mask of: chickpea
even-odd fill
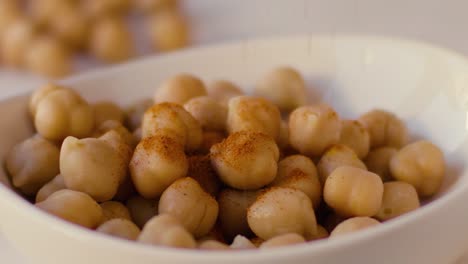
[[[123,204],[119,202],[113,201],[108,201],[100,204],[101,207],[103,212],[103,222],[106,222],[112,219],[120,218],[123,219],[131,220],[130,212],[129,211],[127,207]]]
[[[411,184],[404,182],[394,181],[390,182],[384,183],[384,190],[381,208],[376,216],[376,218],[382,221],[388,220],[396,217],[419,208],[420,205],[418,195],[416,190]]]
[[[335,228],[330,234],[330,238],[334,238],[351,233],[364,229],[380,224],[380,222],[372,218],[368,217],[354,217],[344,221],[337,226]]]
[[[137,141],[132,133],[129,132],[127,128],[126,128],[119,122],[115,120],[107,120],[100,124],[100,125],[95,132],[95,136],[99,137],[109,132],[109,131],[113,131],[117,133],[121,138],[128,146],[135,147]]]
[[[307,157],[300,155],[292,155],[281,160],[278,164],[278,170],[276,178],[270,185],[271,186],[286,187],[299,190],[305,193],[311,200],[314,207],[317,208],[321,201],[322,189],[314,163]]]
[[[89,228],[93,229],[99,225],[102,221],[103,214],[100,206],[88,195],[84,193],[66,189],[64,189],[53,193],[43,201],[35,204],[36,206],[45,211],[67,221]]]
[[[139,194],[146,198],[158,198],[168,186],[178,179],[185,176],[188,170],[188,162],[182,147],[178,142],[169,137],[162,135],[158,135],[145,138],[137,145],[130,163],[130,171],[133,182]]]
[[[324,199],[328,206],[334,209],[335,212],[343,216],[372,216],[378,213],[381,205],[383,194],[383,183],[379,176],[373,173],[362,169],[349,166],[343,166],[336,169],[330,174],[325,183],[324,190]]]
[[[359,159],[365,158],[369,152],[370,144],[370,138],[369,133],[363,125],[357,121],[353,120],[342,120],[342,126],[339,143],[346,146],[350,148],[355,152]]]
[[[284,149],[288,147],[289,147],[289,130],[288,123],[284,121],[282,121],[280,126],[280,130],[279,134],[278,143],[279,148]]]
[[[187,23],[182,15],[178,12],[171,10],[165,10],[165,11],[154,14],[149,17],[148,22],[149,33],[152,44],[155,50],[164,51],[170,51],[182,48],[188,45],[190,41],[189,30]]]
[[[167,79],[159,86],[155,92],[153,99],[157,103],[169,102],[178,104],[182,105],[189,101],[190,99],[201,96],[205,96],[207,94],[205,86],[203,82],[198,78],[192,75],[188,74],[178,74]]]
[[[350,166],[358,168],[365,170],[367,169],[365,165],[358,157],[353,150],[346,146],[342,145],[334,145],[325,152],[319,161],[317,165],[318,171],[320,178],[322,184],[324,184],[331,173],[337,168],[344,166]]]
[[[78,191],[81,191],[88,194],[96,200],[100,202],[112,199],[115,195],[119,186],[125,178],[126,174],[127,161],[125,157],[124,151],[128,153],[128,149],[117,149],[109,142],[103,139],[87,138],[82,140],[72,137],[67,137],[62,144],[60,155],[60,170],[64,178],[67,188]]]
[[[281,116],[278,108],[270,102],[263,98],[246,96],[238,96],[230,100],[228,104],[227,129],[229,133],[249,130],[252,131],[261,132],[270,136],[277,142],[279,139],[281,123]]]
[[[138,241],[143,243],[157,245],[173,247],[180,248],[196,248],[196,242],[192,235],[186,230],[176,218],[170,215],[166,214],[162,214],[152,218],[146,223],[139,236]]]
[[[52,83],[49,83],[45,85],[34,91],[31,96],[29,102],[29,111],[32,117],[34,118],[36,111],[38,105],[40,101],[52,92],[61,89],[67,89],[63,87]]]
[[[168,9],[176,9],[177,7],[177,0],[136,0],[136,6],[141,10],[147,12],[151,12],[160,11]]]
[[[237,235],[251,236],[252,232],[247,221],[247,209],[256,199],[257,195],[257,191],[240,191],[232,189],[225,189],[218,195],[219,211],[218,221],[225,237],[229,240],[231,240]]]
[[[20,189],[25,195],[35,195],[38,190],[45,184],[54,178],[59,172],[59,149],[54,144],[39,136],[35,136],[25,140],[13,147],[7,155],[5,161],[6,169],[11,177],[13,186]]]
[[[279,235],[269,239],[261,244],[260,249],[272,248],[290,245],[304,243],[306,242],[304,238],[302,236],[295,233],[286,233],[288,234]]]
[[[443,152],[438,147],[427,141],[417,141],[404,147],[397,153],[393,157],[390,161],[390,171],[395,179],[401,181],[406,182],[414,186],[421,197],[427,197],[436,193],[440,188],[445,175],[445,164]]]
[[[94,117],[92,109],[77,93],[69,89],[58,89],[49,93],[40,100],[36,107],[36,113],[34,117],[34,124],[39,134],[44,137],[51,140],[61,140],[68,136],[72,136],[82,138],[90,135],[94,127]]]
[[[134,223],[127,219],[117,218],[106,221],[97,228],[96,231],[102,233],[121,238],[129,240],[136,240],[140,234],[140,230]]]
[[[53,38],[43,37],[32,40],[25,54],[25,63],[27,67],[31,71],[50,78],[59,78],[68,75],[72,70],[72,60],[71,55],[66,47],[59,41]]]
[[[199,155],[195,156],[188,157],[188,162],[189,166],[187,176],[192,178],[196,180],[205,191],[214,197],[216,197],[222,185],[218,177],[211,164],[210,156],[206,155]]]
[[[227,105],[229,100],[234,97],[240,96],[243,95],[243,91],[235,84],[229,81],[225,80],[218,80],[213,82],[207,87],[208,93],[208,95],[218,102],[224,105]]]
[[[29,47],[31,42],[35,38],[37,33],[35,28],[31,21],[24,19],[16,19],[14,22],[10,23],[3,33],[2,40],[0,47],[0,54],[2,58],[3,63],[9,66],[15,67],[19,67],[24,65],[24,59],[25,54]]]
[[[200,124],[182,107],[174,103],[161,103],[155,105],[146,111],[143,117],[142,128],[142,134],[143,138],[163,133],[167,136],[170,136],[184,146],[187,151],[194,151],[200,146],[202,139],[202,130]]]
[[[255,249],[256,247],[250,240],[245,237],[241,235],[237,235],[233,240],[233,241],[230,246],[231,249],[238,249],[236,250],[243,249]]]
[[[268,99],[278,106],[282,111],[290,111],[305,104],[307,96],[305,81],[297,70],[291,67],[279,67],[269,72],[259,81],[255,87],[255,94]]]
[[[229,246],[221,242],[214,240],[208,240],[201,242],[198,247],[199,249],[206,250],[229,250],[230,248]]]
[[[9,28],[9,26],[21,17],[21,11],[17,1],[13,1],[3,0],[4,1],[0,1],[0,43],[5,30]]]
[[[120,160],[123,165],[125,172],[127,172],[128,166],[132,155],[132,151],[130,147],[122,136],[118,132],[114,130],[110,130],[105,133],[101,136],[98,138],[106,142],[111,145],[114,149],[115,153],[120,157]],[[124,174],[124,179],[122,179],[122,183],[127,177],[127,173]]]
[[[101,101],[103,102],[99,102],[92,105],[94,110],[96,127],[98,127],[104,122],[109,120],[113,120],[118,122],[123,123],[124,119],[124,112],[119,106],[112,102],[108,101]]]
[[[52,15],[51,19],[51,23],[49,25],[50,29],[55,36],[63,42],[66,46],[72,50],[79,50],[85,48],[88,41],[90,30],[90,24],[88,19],[83,12],[77,8],[74,8],[66,5]],[[101,2],[99,1],[93,1],[96,2]]]
[[[41,187],[38,192],[37,192],[35,201],[38,203],[43,201],[53,193],[55,192],[66,188],[63,177],[61,174],[59,174],[56,176],[50,181]]]
[[[84,5],[86,13],[93,17],[99,18],[99,17],[116,15],[120,15],[128,13],[131,8],[132,4],[132,0],[85,0]]]
[[[28,1],[28,10],[35,23],[40,27],[44,28],[50,26],[52,23],[53,18],[58,15],[62,9],[70,8],[77,9],[77,0],[34,0],[32,1]]]
[[[341,123],[338,114],[329,106],[321,103],[320,105],[304,106],[298,108],[291,112],[289,119],[289,137],[290,145],[304,155],[309,156],[319,156],[329,147],[339,142],[341,127]]]
[[[232,134],[226,139],[212,147],[210,152],[212,164],[222,181],[229,186],[235,188],[243,190],[254,190],[262,187],[272,182],[276,176],[277,168],[277,164],[279,157],[279,150],[272,138],[262,133],[247,131],[243,131]]]
[[[207,234],[213,227],[216,221],[218,214],[218,203],[210,194],[206,193],[196,181],[189,177],[188,177],[177,180],[166,189],[161,196],[159,203],[159,214],[170,214],[177,218],[185,228],[197,238],[199,238]]]
[[[373,148],[384,146],[399,148],[408,143],[409,137],[407,129],[403,121],[393,114],[389,112],[382,110],[377,109],[368,112],[364,114],[359,118],[359,122],[368,130],[370,137],[370,147]]]
[[[153,200],[146,199],[140,196],[134,196],[127,201],[126,205],[129,210],[132,219],[141,229],[145,225],[147,221],[157,214],[158,210],[158,202]]]
[[[127,127],[131,130],[134,130],[140,127],[141,127],[143,116],[145,111],[150,108],[153,104],[153,103],[152,99],[144,99],[136,102],[129,107],[125,110],[125,123]]]
[[[211,130],[220,131],[224,131],[226,127],[227,113],[227,108],[210,97],[206,96],[199,96],[191,99],[184,104],[184,108],[197,120],[204,129]]]
[[[392,176],[390,172],[390,166],[389,168],[390,161],[395,154],[397,153],[397,149],[390,147],[380,147],[370,151],[365,160],[365,163],[368,170],[377,174],[381,177],[384,182],[392,179]]]
[[[317,227],[315,215],[312,203],[308,197],[301,191],[289,188],[277,187],[273,187],[258,196],[255,202],[248,208],[247,217],[248,223],[253,232],[260,238],[267,240],[276,236],[288,233],[296,233],[305,236],[315,236],[317,232]]]
[[[104,18],[97,21],[92,28],[90,38],[89,46],[92,54],[97,58],[105,62],[112,63],[120,62],[128,59],[134,55],[134,45],[132,42],[131,34],[126,24],[122,19],[114,17],[115,18]]]
[[[225,137],[224,133],[217,131],[203,131],[202,137],[202,141],[201,145],[198,150],[199,153],[203,154],[207,154],[209,153],[212,146],[218,143],[222,142]]]

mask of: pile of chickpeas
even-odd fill
[[[256,83],[253,95],[246,95],[234,82],[219,80],[206,85],[198,78],[189,74],[181,74],[168,78],[157,87],[153,98],[139,101],[125,109],[109,101],[89,103],[71,88],[53,84],[45,85],[31,95],[29,109],[37,134],[16,145],[6,157],[6,166],[13,186],[25,196],[35,201],[37,207],[60,218],[104,234],[153,245],[182,248],[196,248],[207,250],[262,249],[338,237],[379,224],[419,208],[421,199],[429,198],[439,191],[445,172],[444,155],[438,147],[426,140],[411,141],[405,123],[395,115],[384,110],[371,110],[355,120],[343,120],[331,106],[323,103],[308,104],[304,79],[297,70],[284,66],[272,70]]]
[[[115,63],[124,61],[136,55],[137,51],[133,38],[126,20],[129,15],[136,16],[142,14],[144,18],[147,37],[156,51],[168,51],[184,47],[189,43],[188,25],[178,5],[177,0],[30,0],[26,1],[16,0],[0,0],[0,63],[11,68],[23,68],[50,78],[62,77],[72,72],[74,67],[73,55],[86,53],[105,63]]]

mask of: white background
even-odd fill
[[[184,7],[192,23],[195,45],[203,45],[238,40],[246,40],[263,36],[271,36],[301,34],[334,33],[362,33],[397,36],[428,41],[443,46],[454,49],[468,55],[468,0],[309,0],[185,0]],[[1,96],[13,93],[14,89],[34,82],[34,78],[18,73],[13,74],[4,70],[0,70],[0,88]],[[26,263],[22,258],[0,235],[0,263]],[[86,63],[80,63],[80,68],[89,69],[97,66]],[[468,263],[462,259],[459,263]],[[142,29],[135,27],[137,32]]]

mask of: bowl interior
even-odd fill
[[[249,92],[258,78],[275,66],[288,65],[295,67],[306,77],[313,102],[319,100],[331,104],[343,118],[357,118],[360,114],[373,108],[381,108],[394,112],[406,122],[414,138],[424,138],[430,140],[442,148],[446,156],[449,168],[441,196],[453,188],[457,188],[459,180],[466,180],[463,162],[463,157],[468,154],[467,129],[466,125],[468,105],[468,63],[458,55],[445,50],[416,42],[370,37],[350,37],[321,36],[317,37],[300,37],[276,40],[263,40],[209,47],[154,57],[115,67],[81,75],[64,81],[77,90],[89,101],[110,100],[125,105],[142,98],[151,97],[160,82],[173,74],[184,72],[195,74],[207,82],[217,79],[228,79],[237,83]],[[33,133],[31,122],[27,112],[27,95],[22,95],[0,101],[0,127],[4,128],[0,141],[0,159],[4,161],[4,156],[12,146]],[[0,170],[0,180],[8,184],[5,170]]]

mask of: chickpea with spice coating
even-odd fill
[[[163,135],[158,135],[145,138],[137,145],[130,163],[130,171],[133,182],[139,194],[146,198],[158,198],[168,186],[178,179],[185,176],[188,170],[188,162],[182,146],[170,137]]]
[[[339,142],[341,127],[341,122],[338,115],[330,106],[323,104],[318,105],[298,107],[290,114],[289,121],[289,135],[290,145],[304,155],[315,157],[320,155],[329,147]]]
[[[154,200],[146,199],[140,196],[135,196],[126,201],[126,206],[129,210],[132,219],[138,227],[143,228],[147,221],[157,214],[158,210],[158,202]]]
[[[445,174],[445,166],[444,156],[441,150],[436,146],[428,141],[421,140],[407,145],[401,149],[394,155],[390,161],[390,170],[393,177],[397,180],[406,182],[414,186],[421,197],[428,197],[436,193],[441,187]]]
[[[373,216],[379,212],[382,203],[383,191],[383,184],[381,178],[375,174],[362,169],[349,166],[341,166],[333,171],[327,179],[325,183],[323,192],[325,202],[338,214],[342,216]]]
[[[59,174],[56,176],[50,181],[41,187],[37,193],[36,196],[35,202],[38,203],[43,201],[49,196],[53,193],[55,192],[66,188],[63,177],[61,174]]]
[[[98,232],[125,239],[130,240],[136,240],[140,234],[140,230],[134,223],[127,219],[117,218],[112,219],[108,220],[101,224],[96,230]]]
[[[343,166],[350,166],[366,170],[366,166],[357,156],[353,150],[346,146],[342,145],[334,145],[325,152],[319,161],[317,165],[318,173],[320,177],[322,184],[324,184],[330,174],[337,168]]]
[[[138,241],[147,244],[157,245],[170,247],[181,248],[196,248],[196,242],[194,238],[181,224],[176,218],[170,215],[166,214],[161,214],[152,218],[146,223],[141,232],[137,240]]]
[[[272,137],[275,141],[279,140],[281,124],[281,117],[279,109],[270,102],[263,98],[247,96],[240,96],[230,99],[228,105],[227,128],[228,132],[232,134],[233,133],[241,131],[254,131],[266,134]]]
[[[365,158],[369,152],[370,146],[370,138],[369,133],[363,125],[357,121],[353,120],[342,120],[342,126],[339,143],[348,147],[352,149],[360,159]]]
[[[212,229],[218,216],[219,207],[217,202],[210,194],[206,193],[196,181],[189,177],[188,177],[177,180],[166,189],[161,196],[159,202],[158,210],[160,214],[169,214],[178,219],[183,226],[197,238],[203,237],[205,235]]]
[[[155,103],[159,103],[168,102],[174,103],[182,105],[191,99],[196,97],[203,96],[207,95],[206,89],[204,83],[198,78],[189,74],[183,73],[181,74],[175,75],[165,80],[161,84],[156,90],[153,98]]]
[[[229,81],[225,80],[218,80],[209,84],[207,88],[209,96],[218,102],[224,105],[227,105],[229,100],[234,97],[240,96],[243,95],[243,91],[235,84]]]
[[[402,120],[401,120],[395,115],[391,113],[384,110],[377,109],[368,112],[359,117],[358,121],[368,130],[370,137],[370,147],[373,148],[385,146],[400,148],[408,143],[409,137],[408,131]]]
[[[368,170],[377,174],[381,177],[384,182],[393,179],[390,170],[390,161],[395,154],[396,154],[398,150],[392,147],[381,147],[373,150],[369,152],[369,153],[364,161]]]
[[[44,201],[35,204],[36,206],[45,211],[67,221],[92,229],[98,226],[102,221],[103,214],[100,206],[88,195],[84,193],[66,189],[60,190],[47,197]]]
[[[219,131],[224,131],[226,128],[227,112],[227,108],[208,96],[199,96],[191,99],[184,104],[184,108],[199,122],[203,129]]]
[[[376,218],[382,221],[388,220],[396,217],[416,209],[420,207],[418,195],[415,188],[410,184],[405,182],[395,181],[384,183],[384,190],[381,208],[376,216]]]
[[[255,86],[255,94],[271,101],[283,111],[290,111],[305,104],[307,98],[305,81],[297,70],[291,67],[283,66],[274,69],[266,74]]]
[[[36,195],[37,191],[56,176],[59,172],[59,150],[57,146],[43,138],[39,136],[33,136],[20,143],[13,147],[7,155],[5,161],[6,169],[11,178],[13,186],[19,189],[23,193],[27,195]]]
[[[213,146],[210,151],[211,161],[221,180],[230,187],[243,190],[255,190],[264,186],[272,182],[276,176],[277,168],[277,164],[279,157],[279,150],[276,144],[272,138],[264,134],[250,131],[240,131],[232,134],[226,139],[220,143]]]
[[[372,218],[368,217],[354,217],[344,221],[335,227],[333,231],[330,234],[330,238],[334,239],[334,238],[342,236],[348,234],[380,224],[380,222]]]
[[[321,201],[322,189],[314,163],[307,157],[300,155],[292,155],[281,160],[278,164],[278,170],[276,178],[269,186],[287,187],[303,191],[311,200],[315,208],[317,208]]]
[[[302,191],[289,188],[277,187],[273,187],[258,196],[255,202],[248,208],[247,217],[248,223],[253,232],[260,238],[267,240],[276,236],[291,233],[296,233],[305,236],[315,236],[317,232],[317,227],[314,209],[310,200]]]

